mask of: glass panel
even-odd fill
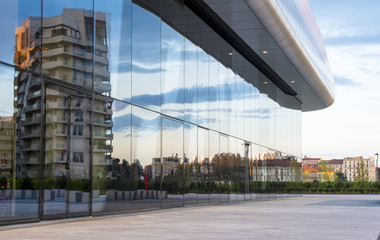
[[[252,150],[251,170],[251,181],[249,187],[249,189],[251,193],[251,198],[254,199],[258,199],[258,187],[260,179],[259,172],[259,163],[261,164],[259,161],[260,156],[259,147],[258,145],[253,144],[252,146],[251,144]]]
[[[178,33],[163,22],[162,21],[161,28],[161,112],[164,114],[181,119],[185,118],[184,117],[184,47],[184,38]]]
[[[228,168],[230,184],[230,191],[229,202],[233,202],[238,200],[239,186],[239,178],[240,180],[239,171],[239,160],[237,154],[236,146],[237,142],[237,138],[229,137],[229,153]]]
[[[160,81],[160,74],[161,70],[160,66],[161,54],[161,23],[160,19],[156,16],[135,4],[132,4],[132,103],[158,111],[160,111],[160,90],[161,86]]]
[[[267,198],[266,192],[267,193],[268,170],[268,166],[267,161],[268,157],[267,148],[262,147],[258,146],[257,149],[258,150],[256,155],[257,157],[257,164],[256,162],[257,170],[257,184],[258,200],[262,200]]]
[[[15,73],[14,69],[0,65],[0,87],[3,91],[0,97],[1,106],[0,107],[0,217],[0,221],[9,221],[15,219],[37,218],[38,214],[39,182],[40,145],[41,97],[40,78],[26,72]]]
[[[183,123],[182,123],[165,118],[162,118],[162,161],[161,168],[162,190],[162,194],[167,195],[167,198],[162,199],[162,208],[179,207],[183,206],[183,202],[184,168],[185,165],[183,151]]]
[[[197,124],[198,120],[197,113],[198,115],[197,106],[197,83],[197,47],[189,40],[185,39],[185,120],[195,124]]]
[[[93,121],[93,188],[93,213],[120,211],[130,210],[130,200],[132,196],[130,189],[132,172],[130,163],[131,131],[131,106],[126,103],[99,98],[95,98],[93,104],[94,108]]]
[[[250,141],[251,137],[251,95],[251,91],[250,93],[251,87],[250,89],[251,84],[250,84],[245,81],[244,82],[244,109],[242,115],[243,115],[244,127],[244,136],[243,136],[245,140]]]
[[[195,173],[197,174],[198,184],[198,204],[208,204],[209,200],[209,185],[208,187],[209,181],[209,174],[210,166],[208,150],[208,145],[209,141],[208,136],[208,130],[201,128],[198,127],[198,158],[196,162],[195,163]]]
[[[103,94],[129,102],[131,102],[131,70],[132,66],[131,59],[131,34],[132,30],[131,21],[131,0],[120,0],[112,1],[112,4],[105,0],[96,0],[95,3],[96,22],[95,61],[95,77],[94,90]]]
[[[246,169],[245,152],[245,146],[244,141],[238,139],[237,142],[237,158],[235,164],[235,172],[236,188],[235,188],[238,195],[238,201],[244,201],[245,199],[245,173]]]
[[[236,107],[237,115],[237,137],[243,139],[245,134],[245,128],[244,122],[245,124],[244,117],[244,89],[245,81],[239,76],[237,76],[237,109]]]
[[[209,203],[213,204],[218,203],[219,203],[219,192],[220,194],[219,183],[220,185],[219,178],[220,175],[219,170],[220,166],[219,149],[219,133],[210,130],[209,133],[209,158],[210,162],[208,172],[209,170]]]
[[[198,143],[197,134],[197,129],[196,125],[185,123],[184,126],[184,156],[185,160],[184,165],[185,165],[184,176],[184,205],[192,205],[197,204],[198,180],[199,176],[197,170],[198,165],[197,150],[197,141]]]
[[[58,87],[48,87],[45,92],[46,100],[45,151],[44,180],[44,215],[64,215],[70,213],[81,213],[85,215],[89,214],[89,191],[90,181],[89,176],[91,153],[91,100],[89,96]]]
[[[243,157],[244,165],[244,200],[251,200],[251,196],[249,188],[250,174],[249,176],[250,170],[250,160],[251,148],[251,144],[247,142],[244,142],[244,159]]]
[[[94,31],[93,0],[77,1],[71,0],[65,1],[43,0],[43,26],[42,30],[43,46],[42,56],[43,60],[42,68],[45,75],[89,89],[92,89],[93,85],[94,65],[93,67]],[[108,69],[103,73],[109,77]]]
[[[198,48],[198,63],[197,67],[198,73],[198,124],[205,127],[208,127],[209,111],[209,92],[208,77],[209,77],[208,73],[209,69],[208,64],[208,60],[209,56],[200,48]]]
[[[237,76],[231,71],[229,71],[229,78],[228,87],[230,91],[229,112],[229,132],[231,136],[237,136],[237,106],[238,102],[237,97]]]
[[[214,130],[219,131],[219,94],[219,64],[214,57],[210,56],[209,57],[209,78],[208,76],[209,82],[209,87],[208,91],[209,99],[209,119],[208,117],[209,128]]]
[[[41,19],[41,0],[3,0],[0,5],[0,19],[3,24],[0,27],[1,33],[2,33],[0,41],[0,60],[10,64],[22,65],[21,67],[31,66],[32,60],[41,57],[40,53]],[[25,63],[29,61],[29,65]],[[17,51],[15,53],[15,46]],[[35,62],[39,63],[40,61]]]
[[[228,149],[228,137],[225,135],[220,135],[220,145],[219,166],[219,171],[220,191],[220,203],[224,203],[229,201],[229,188],[230,190],[229,181],[229,166],[228,164],[230,155]]]
[[[39,76],[41,59],[41,1],[1,1],[0,18],[4,24],[1,25],[2,35],[0,42],[0,61],[17,65],[22,69],[28,68],[28,72],[24,71],[17,71],[4,65],[0,65],[0,88],[2,92],[0,99],[1,104],[0,110],[0,221],[8,223],[12,220],[38,217],[39,197],[40,156],[41,108],[41,80]]]
[[[220,128],[220,132],[222,132],[228,134],[229,132],[229,112],[230,96],[229,81],[229,77],[233,77],[229,75],[230,71],[226,67],[221,64],[219,64],[219,110]]]
[[[132,151],[131,166],[132,178],[131,193],[133,190],[133,199],[131,198],[131,210],[142,209],[147,209],[160,208],[161,204],[160,199],[167,199],[168,197],[164,191],[160,192],[161,176],[161,140],[160,142],[161,136],[161,120],[159,114],[137,107],[132,107]],[[148,187],[147,184],[146,173],[148,173]],[[149,172],[152,172],[150,180],[149,178]]]

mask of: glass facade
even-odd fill
[[[0,2],[0,20],[9,23],[0,25],[3,34],[0,47],[0,158],[0,224],[102,214],[205,204],[217,204],[238,201],[273,198],[275,193],[279,194],[287,183],[301,181],[301,103],[278,89],[263,75],[185,6],[177,6],[171,0],[151,1],[114,0],[111,4],[103,0],[73,1],[8,0]],[[281,107],[279,102],[290,102],[294,109]]]

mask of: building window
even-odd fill
[[[82,136],[83,134],[83,126],[81,125],[74,125],[73,128],[73,135],[78,136]]]
[[[62,35],[67,35],[67,29],[62,28],[60,29],[53,29],[51,33],[51,35],[52,37]]]
[[[73,162],[83,162],[83,152],[74,152],[73,155]]]
[[[76,110],[74,114],[75,118],[74,121],[77,122],[83,122],[83,112],[79,110],[77,112]]]

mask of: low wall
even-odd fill
[[[168,195],[167,196],[167,191],[151,190],[141,190],[129,191],[113,190],[109,190],[107,191],[106,192],[106,200],[108,201],[123,200],[133,200],[154,199],[167,199]]]

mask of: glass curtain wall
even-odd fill
[[[41,167],[41,140],[42,118],[41,69],[41,1],[17,1],[7,0],[0,3],[0,19],[2,23],[0,27],[2,34],[0,42],[0,87],[1,91],[0,100],[0,223],[8,224],[19,220],[24,221],[38,219],[39,215]]]
[[[3,35],[0,49],[1,93],[0,118],[0,224],[19,220],[23,221],[63,217],[95,215],[114,212],[166,208],[200,204],[214,204],[255,199],[267,199],[270,193],[281,193],[286,182],[300,182],[302,178],[300,141],[301,104],[295,109],[282,108],[275,98],[293,102],[293,98],[282,93],[185,6],[182,10],[168,0],[116,1],[95,0],[58,2],[50,0],[15,1],[0,2],[0,18],[9,24],[0,25]],[[294,192],[299,191],[301,185],[294,185]]]

